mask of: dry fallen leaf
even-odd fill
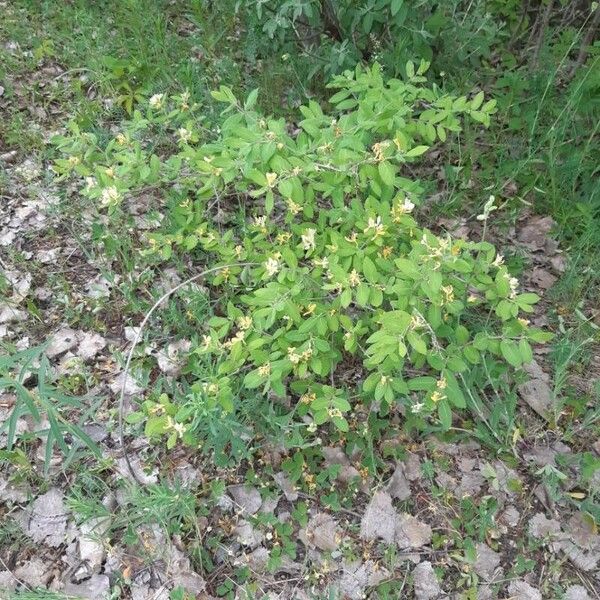
[[[430,561],[424,561],[416,566],[413,572],[414,588],[415,600],[433,600],[442,594],[442,592],[436,574]]]
[[[300,532],[299,536],[305,545],[315,547],[323,551],[332,551],[336,550],[339,544],[339,539],[338,528],[336,522],[331,515],[324,513],[319,513],[310,519],[305,529]]]
[[[358,560],[350,562],[343,562],[343,573],[339,583],[340,590],[344,599],[351,600],[362,600],[365,596],[365,590],[369,587],[375,586],[389,576],[389,571],[370,560],[363,563]]]
[[[391,496],[391,497],[402,501],[408,499],[411,495],[411,491],[410,486],[404,472],[404,464],[399,463],[388,483],[386,490]]]
[[[107,575],[95,574],[89,579],[79,584],[75,584],[68,582],[65,586],[63,590],[65,594],[86,600],[103,600],[109,597],[110,587],[110,581]]]
[[[394,541],[397,514],[392,505],[392,498],[387,492],[377,491],[373,496],[366,509],[361,521],[360,532],[361,539],[369,541],[380,538],[389,544]]]
[[[530,218],[525,226],[521,228],[518,234],[518,240],[533,250],[538,250],[544,247],[548,235],[555,225],[555,221],[549,216],[534,216]]]
[[[415,548],[419,548],[430,543],[432,536],[432,528],[427,524],[420,521],[413,516],[406,513],[403,513],[397,516],[395,526],[395,541],[401,549]]]
[[[518,390],[521,397],[536,413],[547,420],[553,407],[553,394],[548,382],[549,378],[542,370],[536,361],[532,361],[532,363],[525,366],[525,370],[530,376],[530,380],[518,387]]]
[[[69,350],[73,349],[77,344],[78,337],[76,331],[68,327],[64,327],[52,335],[50,342],[45,352],[48,358],[52,359],[60,355]]]
[[[64,502],[63,492],[56,488],[51,488],[48,492],[37,498],[29,509],[25,511],[23,527],[26,534],[31,537],[34,541],[46,544],[53,547],[57,547],[64,543],[67,523],[68,512]]]
[[[238,508],[245,514],[253,515],[259,510],[262,504],[262,499],[259,491],[252,487],[242,484],[229,487],[229,492]]]
[[[538,513],[530,519],[528,530],[530,536],[537,539],[550,539],[558,537],[561,531],[560,523],[554,519],[549,519],[542,513]]]
[[[99,334],[92,332],[82,332],[79,336],[79,344],[77,350],[77,355],[85,361],[93,359],[106,345],[106,340]]]
[[[275,481],[280,488],[283,492],[287,500],[291,502],[295,502],[299,498],[298,492],[293,485],[287,476],[284,472],[278,472],[273,477]]]
[[[542,290],[546,290],[552,287],[555,283],[557,279],[556,277],[546,270],[542,268],[535,268],[531,273],[529,278],[531,283],[537,288]]]
[[[486,581],[490,581],[494,579],[501,561],[500,554],[491,549],[486,543],[480,543],[476,545],[477,558],[474,567],[475,572],[483,579]]]
[[[168,375],[174,376],[178,375],[184,365],[186,356],[191,347],[191,341],[187,340],[181,340],[170,344],[163,350],[157,353],[156,357],[158,365],[161,371]]]
[[[526,582],[521,580],[514,580],[509,583],[508,592],[511,599],[518,600],[543,600],[542,595],[539,590],[533,587]]]

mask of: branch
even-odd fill
[[[592,44],[596,30],[600,22],[600,7],[596,7],[593,18],[587,31],[582,41],[578,56],[574,64],[567,75],[567,81],[571,80],[574,76],[577,70],[583,65],[587,58],[589,53],[589,48]]]
[[[542,21],[538,32],[538,36],[532,59],[531,61],[530,70],[533,70],[537,68],[539,60],[539,54],[544,40],[544,36],[549,22],[554,4],[554,0],[549,0],[543,15]]]

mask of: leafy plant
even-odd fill
[[[195,381],[186,400],[174,402],[165,397],[157,406],[145,406],[149,434],[167,434],[169,446],[178,438],[194,446],[212,435],[202,427],[210,413],[215,421],[236,415],[252,395],[293,398],[294,408],[284,417],[305,429],[299,441],[329,422],[342,433],[349,430],[348,415],[357,401],[377,407],[383,414],[401,409],[409,426],[450,429],[454,412],[467,408],[465,376],[485,359],[505,363],[516,369],[532,359],[531,342],[545,342],[549,335],[532,327],[519,314],[532,312],[537,295],[519,292],[518,285],[491,244],[440,237],[419,226],[412,214],[423,188],[403,174],[404,167],[421,159],[434,144],[461,130],[461,116],[488,125],[496,104],[479,93],[472,98],[451,96],[426,83],[427,62],[406,65],[407,79],[384,80],[380,65],[349,71],[333,79],[329,113],[313,100],[299,109],[303,117],[296,130],[282,119],[265,118],[255,111],[256,90],[242,104],[226,86],[212,95],[227,106],[218,137],[202,142],[185,97],[154,96],[144,115],[138,110],[119,136],[103,148],[93,135],[78,132],[55,141],[68,156],[56,162],[57,173],[86,178],[82,194],[104,206],[116,221],[121,219],[128,194],[149,185],[178,183],[170,198],[169,230],[149,234],[143,256],[155,263],[188,253],[223,268],[209,281],[218,294],[196,351]],[[139,141],[139,133],[156,126],[172,131],[172,153],[160,158]],[[224,230],[211,209],[235,203],[253,218]],[[491,197],[480,219],[486,221],[495,207]]]
[[[82,398],[66,395],[56,388],[49,380],[50,363],[44,354],[45,345],[0,356],[0,389],[14,393],[14,403],[8,417],[0,426],[0,434],[6,434],[6,454],[3,458],[8,460],[19,442],[18,424],[20,419],[30,416],[35,426],[40,429],[35,432],[45,440],[44,464],[47,471],[56,448],[65,455],[67,464],[74,458],[78,450],[85,446],[97,457],[100,453],[98,447],[81,427],[95,410],[95,405],[85,407]]]
[[[311,58],[312,69],[308,73],[308,80],[321,73],[327,78],[361,62],[379,61],[387,73],[394,76],[406,75],[405,66],[409,60],[435,60],[438,70],[458,64],[475,64],[491,55],[490,47],[497,39],[501,25],[500,19],[493,17],[485,3],[464,3],[456,0],[440,3],[424,0],[344,0],[333,2],[329,0],[289,0],[270,2],[259,0],[244,0],[236,4],[236,10],[242,15],[250,30],[261,30],[270,45],[271,53],[273,42],[287,56],[299,53]],[[461,45],[455,43],[459,30],[461,34]],[[505,12],[495,6],[495,14]]]

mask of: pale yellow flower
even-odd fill
[[[108,205],[117,203],[121,199],[121,195],[115,186],[110,186],[102,190],[100,199],[103,205]]]
[[[395,222],[400,222],[404,214],[410,214],[413,210],[416,205],[407,198],[406,197],[402,203],[399,202],[395,203],[392,209],[392,217]]]
[[[266,221],[267,217],[263,215],[261,216],[256,216],[252,219],[254,219],[253,225],[264,230],[266,230]]]
[[[237,321],[238,327],[242,330],[247,330],[251,328],[252,326],[252,317],[250,316],[242,316],[237,319]]]
[[[269,363],[265,363],[258,368],[258,372],[261,377],[267,377],[270,375],[271,369],[271,364]]]
[[[303,312],[303,316],[308,316],[314,313],[314,312],[316,308],[316,303],[310,303],[306,308],[304,314]]]
[[[495,258],[492,264],[496,267],[499,267],[504,264],[504,258],[502,254],[498,254]]]
[[[292,362],[292,364],[296,365],[302,360],[302,356],[297,353],[295,348],[291,347],[288,347],[287,351],[288,355],[288,359]]]
[[[278,234],[276,239],[278,244],[284,244],[288,242],[291,238],[292,234],[288,232],[284,232],[279,234]]]
[[[302,233],[301,239],[304,250],[310,250],[315,249],[316,245],[315,239],[316,229],[308,228],[303,235]]]
[[[312,392],[307,392],[300,397],[300,402],[305,404],[309,404],[313,402],[316,398],[316,394]]]
[[[193,133],[189,130],[183,127],[182,127],[178,129],[178,134],[180,141],[184,142],[188,142],[191,138]]]
[[[324,258],[316,258],[312,261],[315,266],[326,269],[329,265],[329,261],[327,257],[322,257]]]
[[[149,100],[149,105],[153,108],[158,109],[162,108],[163,104],[163,102],[164,94],[160,93],[158,94],[154,94]]]
[[[280,271],[281,265],[280,261],[273,257],[270,257],[265,263],[265,268],[268,276],[272,277]]]
[[[445,295],[445,302],[448,303],[452,302],[454,299],[454,290],[452,285],[447,285],[449,286],[442,286],[442,288],[441,288]]]
[[[372,218],[368,219],[367,227],[364,229],[364,233],[368,233],[370,230],[374,230],[374,234],[373,237],[374,239],[385,234],[385,227],[382,223],[381,217],[378,215],[376,219]]]
[[[437,403],[442,400],[445,399],[445,396],[437,390],[433,392],[431,396],[431,400],[435,403]]]
[[[302,210],[302,206],[296,203],[290,198],[287,200],[288,208],[292,214],[292,215],[296,215]]]
[[[350,287],[354,287],[360,284],[361,280],[359,275],[357,271],[353,269],[349,276],[349,283]]]

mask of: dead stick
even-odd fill
[[[600,7],[596,7],[592,21],[582,41],[579,53],[575,62],[567,76],[567,81],[573,78],[576,72],[584,63],[589,53],[589,48],[591,45],[597,28],[600,23]]]
[[[543,17],[538,33],[537,41],[534,49],[534,53],[531,62],[530,70],[534,70],[538,66],[539,56],[543,42],[545,33],[549,22],[554,4],[554,0],[550,0],[544,12]]]

